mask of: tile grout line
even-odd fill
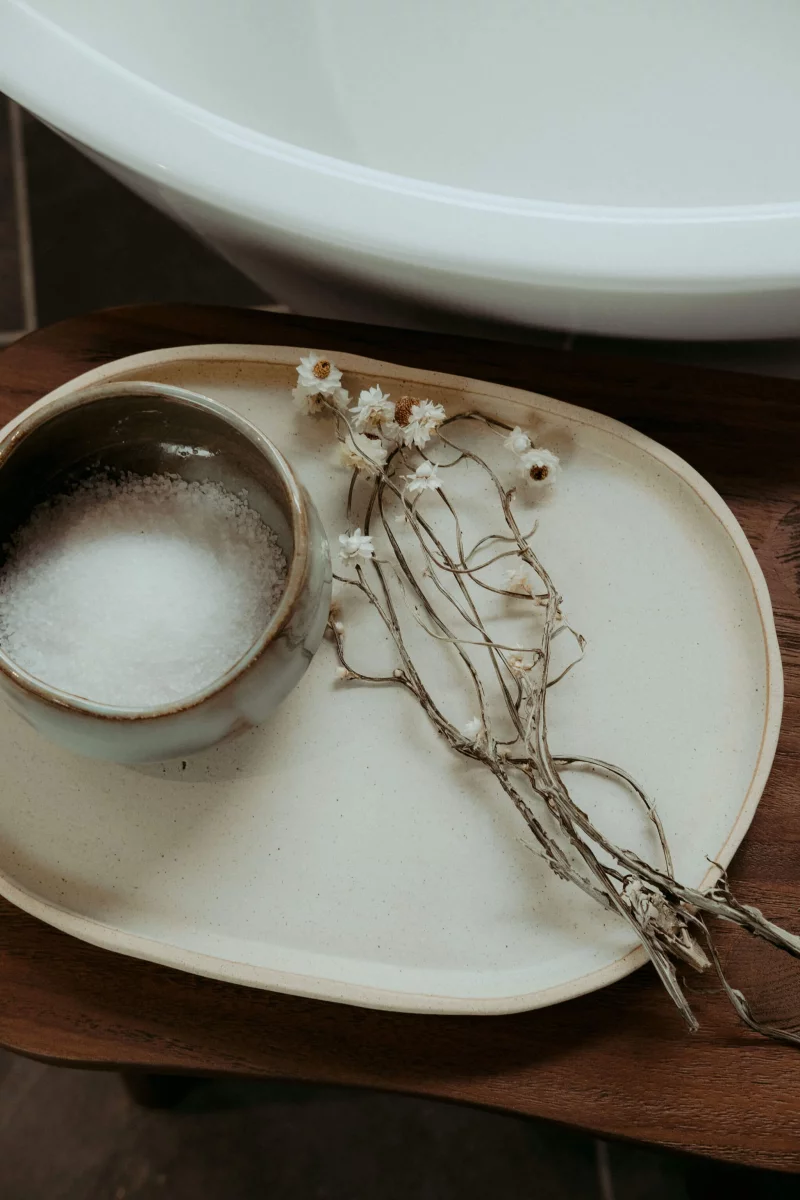
[[[607,1143],[600,1139],[594,1138],[596,1172],[600,1196],[601,1200],[615,1200],[615,1195]]]
[[[25,333],[36,329],[38,324],[36,290],[33,255],[33,250],[22,117],[22,109],[13,101],[9,101],[9,124],[12,174],[17,227],[21,298]]]

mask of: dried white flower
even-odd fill
[[[360,432],[380,430],[382,425],[393,422],[394,418],[394,406],[390,400],[388,394],[384,394],[379,386],[374,386],[361,392],[357,403],[348,410],[354,414],[354,422],[356,429]]]
[[[374,558],[374,550],[372,536],[363,534],[358,527],[352,534],[341,534],[339,538],[341,548],[339,554],[341,559],[346,562],[351,562],[360,557],[368,560]]]
[[[403,443],[408,446],[414,446],[419,449],[424,447],[436,431],[447,415],[442,405],[425,400],[414,403],[411,408],[407,423],[403,426],[401,435]]]
[[[340,636],[344,634],[344,627],[343,623],[339,620],[333,620],[333,628],[336,633]]]
[[[524,567],[520,565],[506,571],[504,575],[504,585],[506,590],[517,594],[530,596],[532,593],[532,587],[530,575]]]
[[[518,425],[508,434],[503,443],[506,448],[516,455],[524,455],[531,447],[531,441],[529,435],[522,430]]]
[[[531,448],[518,458],[519,468],[527,483],[534,487],[541,487],[554,482],[559,470],[560,463],[558,457],[553,453],[545,449]]]
[[[381,425],[380,432],[381,436],[385,444],[394,449],[403,444],[403,430],[394,420],[390,420]]]
[[[393,404],[393,416],[383,427],[382,434],[393,442],[403,444],[404,440],[404,431],[409,422],[412,410],[418,402],[413,396],[403,395]]]
[[[344,667],[339,667],[336,671],[336,679],[340,681],[347,681],[356,678],[351,671]]]
[[[329,360],[313,352],[300,360],[297,370],[298,384],[292,391],[292,397],[295,407],[304,414],[317,415],[325,411],[327,401],[343,409],[349,402],[349,394],[341,385],[341,371]]]
[[[403,477],[407,481],[404,490],[408,493],[413,495],[428,490],[437,490],[441,488],[442,483],[437,471],[436,465],[424,459],[414,472]]]
[[[462,731],[466,739],[475,743],[482,739],[484,730],[482,721],[480,717],[474,716],[465,724]]]
[[[340,390],[341,380],[341,371],[328,359],[314,352],[300,359],[297,369],[298,387],[310,393],[320,393],[326,396],[333,396]]]
[[[348,435],[339,445],[337,452],[339,462],[343,465],[358,472],[366,478],[373,478],[381,473],[387,457],[387,452],[380,441],[362,434]]]

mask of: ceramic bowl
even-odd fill
[[[304,314],[472,333],[498,322],[578,333],[685,339],[796,338],[800,293],[800,156],[791,151],[800,117],[800,74],[792,47],[800,45],[800,5],[789,0],[707,0],[703,3],[644,3],[639,0],[408,0],[397,2],[266,3],[252,0],[0,0],[0,88],[147,200],[215,246],[268,294]]]
[[[11,706],[43,735],[78,753],[124,763],[137,763],[190,755],[263,721],[300,679],[321,642],[330,607],[331,571],[327,539],[315,507],[282,454],[256,427],[214,400],[179,388],[144,382],[128,382],[89,388],[65,398],[39,404],[0,433],[0,547],[40,503],[101,468],[146,474],[173,472],[188,480],[218,482],[236,494],[246,487],[250,504],[275,531],[288,562],[287,584],[276,612],[249,650],[212,686],[177,703],[152,709],[128,710],[99,704],[54,688],[20,668],[0,649],[0,691]]]

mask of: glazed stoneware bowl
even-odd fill
[[[256,427],[214,400],[182,389],[146,382],[128,382],[95,387],[39,405],[0,432],[0,548],[26,520],[35,506],[99,470],[177,474],[190,481],[214,481],[236,494],[246,489],[249,503],[275,531],[288,563],[286,585],[277,609],[256,640],[228,672],[203,691],[164,707],[130,710],[103,705],[49,686],[14,663],[0,646],[0,692],[16,712],[48,738],[76,752],[97,758],[131,764],[185,756],[209,747],[264,720],[301,678],[321,642],[330,608],[331,570],[327,539],[315,507],[284,457]]]

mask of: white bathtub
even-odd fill
[[[474,317],[599,333],[685,338],[790,336],[800,329],[800,4],[791,0],[212,0],[0,0],[0,87],[84,148],[143,195],[195,230],[274,295],[302,311],[449,326]]]

